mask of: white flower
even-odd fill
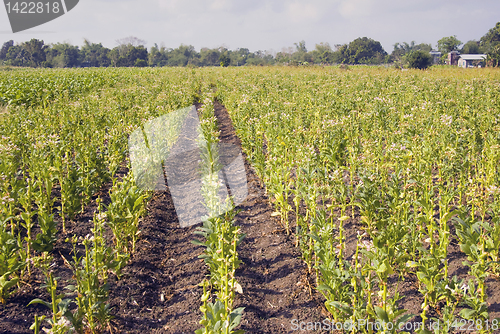
[[[371,251],[373,248],[373,243],[372,241],[364,240],[362,242],[362,247],[366,249],[367,251]]]
[[[453,117],[451,116],[446,115],[442,115],[441,117],[441,121],[444,125],[449,126],[450,126],[453,120]]]
[[[493,185],[491,186],[490,186],[486,188],[486,192],[489,194],[496,194],[500,193],[500,188],[496,187],[498,186]]]

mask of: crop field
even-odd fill
[[[493,69],[432,68],[426,71],[400,70],[378,67],[243,67],[233,68],[68,69],[64,70],[0,69],[0,333],[282,333],[305,332],[372,333],[500,333],[500,71]],[[194,167],[201,179],[201,204],[208,213],[194,226],[182,228],[173,200],[173,184],[169,182],[164,190],[145,189],[145,175],[134,175],[129,142],[132,133],[146,133],[155,120],[194,105],[200,121],[194,146],[200,150]],[[242,150],[249,194],[241,204],[219,195],[225,143]],[[166,155],[151,153],[150,165],[165,166]],[[167,133],[164,141],[175,148],[177,136]],[[179,173],[194,168],[180,163]],[[148,151],[154,151],[152,142],[145,139]]]

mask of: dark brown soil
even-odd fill
[[[144,219],[141,229],[143,237],[137,246],[138,251],[134,255],[130,264],[126,267],[124,277],[111,286],[110,302],[116,307],[116,323],[120,333],[191,333],[199,327],[200,314],[199,310],[201,294],[201,289],[198,285],[207,273],[202,260],[198,258],[202,251],[201,247],[192,244],[194,227],[186,228],[180,228],[176,216],[172,200],[168,191],[157,193],[148,205],[148,216]]]

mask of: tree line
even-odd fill
[[[387,53],[379,42],[367,37],[358,38],[347,44],[331,46],[327,43],[316,44],[313,50],[308,51],[305,42],[301,41],[276,53],[264,51],[251,52],[246,48],[230,50],[224,47],[214,48],[203,48],[198,52],[192,45],[181,45],[176,48],[167,48],[156,44],[148,50],[145,46],[146,42],[134,37],[129,37],[118,41],[118,46],[112,49],[106,48],[100,43],[93,43],[84,39],[84,45],[80,47],[65,43],[45,44],[43,40],[33,39],[26,42],[15,44],[13,40],[5,42],[0,50],[0,64],[13,66],[38,67],[130,67],[193,66],[229,66],[262,65],[351,64],[386,64],[393,63],[399,66],[421,67],[418,62],[429,65],[432,61],[429,53],[433,45],[424,43],[419,44],[403,42],[394,44],[392,53]],[[444,37],[438,41],[436,49],[442,53],[441,63],[445,60],[448,53],[452,51],[475,54],[483,53],[487,54],[488,64],[492,66],[500,66],[500,21],[478,41],[474,40],[463,43],[454,36]]]

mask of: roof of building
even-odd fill
[[[460,57],[461,58],[465,60],[483,60],[487,57],[486,56],[485,54],[461,54]]]

